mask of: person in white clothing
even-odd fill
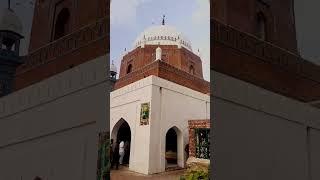
[[[119,164],[122,165],[123,163],[123,158],[125,153],[124,146],[124,141],[121,141],[119,145],[119,156],[120,154]]]

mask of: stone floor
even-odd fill
[[[121,167],[120,165],[119,170],[111,170],[111,180],[179,180],[181,175],[184,175],[182,174],[186,171],[184,169],[180,170],[173,170],[162,173],[151,175],[145,175],[133,172],[128,170],[128,167],[122,166]]]

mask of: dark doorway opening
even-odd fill
[[[169,129],[166,135],[166,160],[168,165],[177,165],[177,135],[176,131],[172,128],[170,129]]]
[[[56,40],[68,34],[69,30],[69,28],[70,14],[69,9],[65,8],[64,9],[63,8],[59,14],[58,14],[55,26],[54,39],[55,40]]]
[[[125,153],[123,159],[123,165],[129,165],[130,156],[130,152],[131,136],[131,132],[129,124],[127,122],[123,122],[119,128],[117,135],[117,139],[119,144],[122,140],[124,143],[124,149]]]

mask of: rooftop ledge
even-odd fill
[[[213,32],[211,35],[213,42],[213,46],[211,50],[213,54],[213,58],[211,58],[211,69],[215,71],[223,73],[251,83],[280,94],[305,102],[320,100],[320,66],[317,65],[305,60],[298,55],[267,42],[261,40],[252,35],[240,31],[233,27],[224,24],[213,18],[211,18],[211,25],[213,28]]]
[[[210,94],[210,82],[192,75],[173,66],[165,62],[160,60],[156,60],[141,68],[128,74],[117,80],[114,89],[116,90],[130,84],[142,79],[143,79],[151,75],[157,76],[159,77],[175,83],[186,87],[205,94]]]
[[[103,39],[109,37],[109,17],[105,17],[96,20],[96,21],[90,24],[85,26],[74,32],[54,41],[43,46],[34,51],[29,53],[25,58],[25,63],[18,68],[17,75],[18,75],[31,70],[39,66],[52,61],[60,57],[73,52],[78,49],[85,47],[95,42]],[[109,47],[106,48],[109,50]],[[105,43],[108,44],[110,43]]]

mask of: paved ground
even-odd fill
[[[111,180],[179,180],[181,175],[183,174],[185,170],[178,170],[170,171],[163,173],[152,175],[145,175],[133,172],[128,170],[128,168],[126,167],[121,166],[119,169],[120,170],[111,170]]]

